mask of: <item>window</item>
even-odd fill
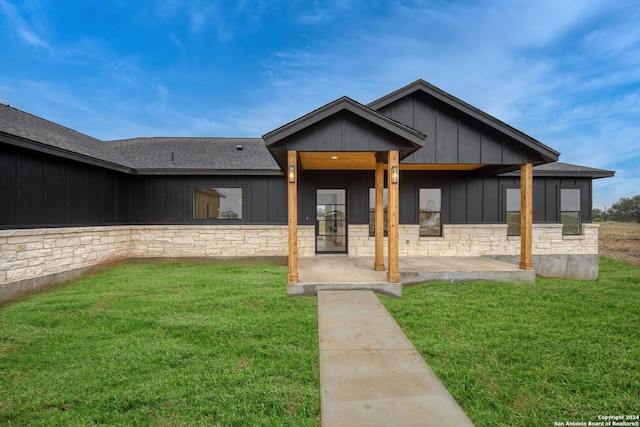
[[[516,236],[520,235],[521,213],[521,194],[519,188],[506,188],[506,219],[508,227],[507,228],[507,235]]]
[[[369,236],[375,236],[375,188],[369,188]],[[384,236],[388,236],[388,189],[384,187],[383,192],[383,197],[384,219]]]
[[[561,189],[561,198],[560,202],[561,214],[561,222],[563,226],[563,235],[580,235],[580,224],[581,220],[580,215],[580,189]]]
[[[242,188],[194,188],[194,219],[242,219]]]
[[[441,221],[441,189],[437,188],[419,189],[419,236],[442,236]]]

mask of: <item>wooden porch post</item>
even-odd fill
[[[521,213],[520,224],[521,246],[519,268],[526,270],[533,270],[532,253],[532,226],[533,222],[532,218],[533,210],[533,194],[532,187],[533,174],[532,170],[533,166],[529,163],[521,166],[520,180],[521,190]]]
[[[398,252],[398,242],[399,234],[398,230],[399,222],[399,155],[398,151],[390,151],[388,158],[388,278],[387,280],[392,283],[396,283],[400,282]]]
[[[288,151],[288,168],[286,172],[288,184],[288,273],[288,284],[294,284],[298,283],[298,260],[297,227],[297,182],[298,178],[297,163],[297,151]]]
[[[384,264],[384,199],[384,162],[376,162],[375,179],[375,259],[374,270],[381,271],[385,269]]]

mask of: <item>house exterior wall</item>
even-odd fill
[[[137,176],[3,146],[0,156],[0,284],[5,294],[38,288],[44,284],[69,278],[76,272],[119,259],[136,258],[287,256],[286,180],[281,176]],[[506,189],[519,187],[518,177],[481,177],[459,172],[401,171],[399,256],[489,256],[516,263],[519,252],[519,237],[507,237],[504,213]],[[597,228],[590,224],[591,180],[587,178],[534,178],[534,261],[537,274],[555,277],[597,278]],[[369,236],[369,188],[374,188],[374,173],[370,171],[302,171],[298,193],[299,205],[299,256],[315,256],[315,194],[317,188],[347,188],[348,249],[350,256],[373,256],[373,237]],[[194,189],[200,187],[241,187],[243,192],[243,215],[239,220],[196,220],[193,213]],[[420,188],[442,188],[442,237],[418,238],[418,196]],[[581,188],[583,232],[581,236],[562,236],[559,218],[559,192],[561,188]],[[591,266],[591,273],[581,276],[576,274],[578,264]]]
[[[128,258],[221,257],[287,256],[286,181],[282,176],[136,176],[5,147],[0,156],[0,297],[39,288],[47,284],[71,278],[74,274],[104,263]],[[401,171],[399,256],[489,256],[517,264],[520,240],[517,236],[507,237],[504,213],[506,189],[519,187],[518,177],[478,177],[468,173]],[[587,178],[534,178],[534,208],[533,253],[536,272],[542,276],[597,278],[597,227],[590,224],[591,180]],[[300,257],[315,256],[315,194],[317,188],[347,188],[349,236],[349,256],[374,256],[374,239],[369,234],[369,189],[374,187],[373,171],[302,171],[298,192],[299,206],[298,248]],[[199,187],[241,187],[243,191],[243,214],[241,220],[197,220],[193,218],[194,189]],[[418,237],[418,196],[420,188],[442,188],[442,237]],[[581,236],[563,236],[559,218],[559,192],[561,188],[581,188],[583,232]],[[589,271],[583,275],[585,265]]]
[[[399,256],[491,256],[520,256],[520,236],[507,236],[507,225],[503,224],[473,225],[452,224],[443,226],[442,237],[418,237],[419,232],[418,225],[400,225],[399,236]],[[569,254],[598,254],[598,225],[590,224],[583,224],[583,234],[578,236],[562,236],[562,224],[533,224],[533,255]],[[374,237],[369,235],[369,227],[365,225],[350,225],[349,230],[349,256],[374,256]],[[385,257],[387,246],[387,240],[385,236]]]
[[[203,176],[129,175],[54,157],[34,154],[0,145],[0,229],[119,225],[249,225],[283,225],[287,223],[286,179],[282,176]],[[418,224],[418,193],[420,188],[442,188],[442,223],[447,224],[484,224],[504,223],[506,188],[519,188],[519,177],[479,177],[472,173],[420,171],[400,171],[400,224]],[[369,220],[369,188],[374,188],[374,171],[302,171],[298,190],[299,211],[298,224],[315,225],[315,193],[317,188],[347,188],[348,224],[367,224]],[[534,223],[560,223],[559,194],[561,188],[579,188],[581,192],[581,220],[586,223],[591,221],[591,178],[534,178]],[[199,188],[238,187],[243,191],[243,214],[241,219],[233,220],[194,219],[194,189]]]
[[[51,156],[43,155],[12,147],[0,143],[0,229],[39,227],[48,227],[127,224],[129,220],[130,182],[131,177],[126,174]]]
[[[419,188],[442,188],[442,206],[441,219],[443,224],[495,224],[506,223],[506,189],[511,188],[520,188],[519,177],[479,177],[472,173],[421,171],[400,171],[400,224],[419,224]],[[374,171],[304,171],[299,183],[298,198],[299,209],[298,224],[313,225],[315,221],[315,206],[316,188],[345,188],[347,192],[347,220],[349,224],[369,224],[369,189],[375,186]],[[591,222],[591,178],[553,178],[539,177],[534,179],[534,214],[533,219],[534,223],[560,223],[560,208],[559,203],[561,188],[577,188],[581,190],[581,218],[583,223]]]
[[[244,225],[248,224],[265,225],[282,225],[287,223],[287,196],[286,181],[284,176],[136,176],[132,178],[131,217],[131,224],[146,225],[152,224],[211,225]],[[242,188],[242,219],[194,219],[194,189],[199,188],[216,188],[218,187]]]
[[[262,224],[277,225],[286,224],[286,181],[283,176],[202,176],[130,175],[47,155],[39,154],[0,144],[0,229],[120,225],[176,224],[221,225]],[[241,220],[200,220],[194,218],[194,188],[226,187],[243,188],[243,214]]]

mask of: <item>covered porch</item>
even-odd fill
[[[315,296],[318,290],[369,290],[392,297],[401,297],[404,287],[427,282],[441,281],[456,282],[482,280],[501,282],[514,281],[530,283],[535,282],[535,271],[521,269],[516,265],[484,257],[399,257],[399,282],[393,283],[388,280],[387,271],[377,271],[372,268],[374,257],[350,257],[342,255],[300,258],[298,264],[298,283],[287,285],[288,296]]]
[[[433,117],[456,130],[448,133],[433,128],[433,142],[426,143],[426,134],[348,98],[341,98],[263,136],[265,143],[284,173],[287,181],[288,253],[288,295],[315,294],[318,289],[372,289],[399,297],[404,286],[431,280],[510,280],[533,281],[535,277],[532,259],[532,165],[552,160],[555,154],[506,127],[483,116],[454,100],[445,108],[438,99],[428,108],[421,103],[413,104],[421,117],[444,109]],[[438,225],[504,224],[508,223],[500,211],[504,205],[504,184],[495,180],[487,183],[483,180],[520,168],[518,214],[519,220],[519,265],[505,264],[486,257],[458,257],[466,252],[447,251],[454,257],[431,256],[435,251],[424,246],[431,237],[420,234],[422,210],[431,213],[429,206],[419,206],[422,189],[435,187],[439,191],[437,206],[447,205],[437,213],[440,222],[444,213],[448,217]],[[370,226],[367,243],[374,250],[351,258],[348,241],[364,226]],[[422,249],[406,255],[422,255],[414,257],[400,257],[399,244],[414,244],[417,240]],[[298,229],[312,226],[315,231],[313,253],[309,250],[307,234],[301,241]],[[415,234],[400,239],[400,227],[415,226]],[[419,99],[428,101],[423,88],[419,86]],[[400,218],[400,205],[405,202],[404,218]],[[471,255],[485,255],[477,247]],[[304,246],[304,254],[300,256],[300,240]],[[472,132],[471,123],[480,127]],[[342,256],[332,256],[331,252],[340,252]],[[447,202],[439,200],[441,193]]]

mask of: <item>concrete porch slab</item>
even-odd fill
[[[350,257],[343,255],[322,255],[313,257],[301,257],[298,261],[299,283],[287,285],[288,296],[315,296],[319,290],[369,290],[392,297],[401,297],[404,287],[426,282],[441,281],[453,282],[483,280],[503,282],[514,281],[531,283],[535,282],[535,271],[520,270],[518,266],[486,257],[399,257],[400,283],[388,283],[386,271],[377,271],[373,269],[374,257]]]
[[[534,283],[536,275],[535,270],[522,270],[516,265],[490,258],[480,256],[476,257],[401,257],[399,262],[402,286],[408,286],[428,282],[439,281],[456,282],[486,280],[500,282],[509,282],[514,281],[519,282]]]
[[[402,297],[402,283],[388,283],[386,271],[377,271],[373,269],[374,262],[372,257],[350,257],[343,255],[324,255],[312,257],[302,257],[298,259],[298,273],[299,283],[287,286],[288,296],[315,296],[319,290],[369,290],[389,296],[396,297]]]

